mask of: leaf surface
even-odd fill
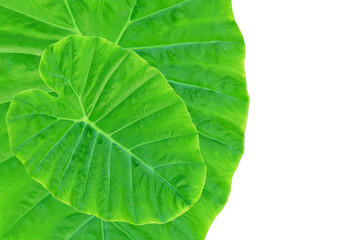
[[[59,97],[55,97],[41,90],[30,90],[17,94],[11,102],[7,117],[7,123],[12,151],[23,163],[26,169],[32,177],[43,185],[57,198],[80,211],[94,215],[106,220],[127,222],[138,224],[167,222],[190,208],[200,197],[205,180],[205,165],[200,154],[198,135],[183,102],[175,93],[158,70],[154,68],[132,51],[118,46],[104,39],[73,36],[64,39],[46,49],[40,63],[40,73],[45,82]]]
[[[8,102],[16,92],[31,88],[47,89],[37,73],[39,56],[46,47],[68,35],[77,34],[76,25],[83,35],[94,35],[103,37],[122,46],[132,49],[161,71],[175,91],[184,100],[199,133],[201,153],[207,166],[207,175],[205,188],[200,199],[189,211],[167,224],[157,225],[134,226],[120,223],[114,224],[123,227],[128,236],[112,224],[104,228],[106,233],[104,239],[118,239],[113,233],[117,232],[122,239],[204,239],[213,220],[225,205],[230,191],[232,176],[237,167],[243,151],[245,127],[249,100],[247,96],[244,68],[244,44],[242,36],[233,18],[230,0],[154,0],[120,1],[108,0],[100,1],[90,0],[68,1],[69,8],[73,14],[72,18],[66,9],[65,1],[41,0],[0,0],[1,4],[35,17],[31,18],[0,7],[0,16],[5,16],[0,23],[0,102]],[[88,222],[74,223],[74,229],[79,228],[72,239],[91,239],[87,233],[94,233],[97,239],[102,239],[101,226],[95,218]],[[47,232],[64,230],[61,225],[54,224],[47,228]],[[30,222],[28,228],[20,229],[12,228],[11,235],[19,231],[32,230]],[[44,2],[52,10],[46,11],[34,10],[34,7],[41,10]],[[52,18],[49,13],[55,13],[63,17]],[[48,20],[51,25],[47,24],[42,20]],[[17,87],[12,87],[18,82]],[[12,59],[9,63],[9,55]]]

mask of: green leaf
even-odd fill
[[[230,0],[139,0],[135,1],[107,0],[102,1],[88,0],[69,0],[67,9],[65,1],[45,0],[0,0],[0,17],[0,103],[9,101],[16,92],[32,88],[47,89],[37,73],[39,56],[46,47],[68,35],[76,34],[101,36],[111,41],[134,50],[152,65],[159,69],[177,93],[184,100],[199,133],[201,152],[207,166],[207,175],[205,188],[199,201],[187,212],[169,223],[160,225],[153,224],[141,226],[134,226],[120,223],[105,225],[104,239],[189,239],[196,240],[204,238],[213,220],[225,205],[230,191],[231,180],[243,152],[244,134],[249,100],[247,95],[244,68],[244,44],[243,39],[233,17]],[[96,218],[89,221],[75,222],[71,228],[60,221],[49,221],[48,227],[41,230],[52,236],[58,233],[57,237],[51,238],[42,235],[32,237],[33,227],[42,225],[42,218],[33,211],[27,226],[11,229],[11,236],[18,236],[20,231],[27,232],[26,239],[64,239],[58,235],[68,236],[67,231],[78,229],[72,239],[102,239],[101,226]],[[115,225],[123,228],[127,235],[118,229]],[[61,216],[61,210],[51,214]],[[15,213],[19,206],[12,208]],[[30,197],[34,195],[23,192]],[[81,34],[77,32],[77,28],[81,30]],[[8,139],[0,139],[2,143]],[[33,202],[39,201],[34,197]]]
[[[125,223],[115,222],[107,222],[90,215],[82,214],[65,204],[53,198],[46,189],[29,177],[20,161],[14,157],[0,160],[0,192],[8,198],[0,197],[0,211],[2,214],[0,220],[0,239],[8,240],[10,239],[61,240],[96,239],[119,240],[138,240],[142,239],[147,240],[165,240],[204,239],[206,232],[203,228],[208,224],[202,212],[201,216],[197,210],[191,214],[187,213],[177,219],[165,224],[151,224],[139,226]],[[204,202],[200,204],[205,208],[207,206]],[[183,223],[194,221],[192,225]],[[188,211],[193,211],[193,207]],[[205,217],[210,217],[210,213]],[[190,217],[195,219],[186,219]]]
[[[127,222],[137,224],[168,222],[189,209],[200,197],[205,180],[205,165],[200,154],[198,135],[183,102],[175,93],[158,70],[152,67],[135,53],[101,38],[73,36],[68,37],[46,49],[40,63],[40,73],[45,82],[59,97],[55,97],[41,90],[30,90],[17,94],[11,102],[7,117],[7,122],[12,152],[20,159],[31,176],[47,188],[55,197],[82,212],[94,215],[106,220]]]
[[[29,239],[60,240],[97,239],[120,240],[137,240],[142,239],[151,240],[162,239],[166,240],[170,239],[179,240],[187,239],[187,234],[183,233],[175,224],[169,223],[164,225],[155,224],[140,226],[122,223],[107,222],[92,216],[77,212],[77,211],[52,197],[50,193],[38,183],[29,177],[20,161],[14,157],[0,161],[0,192],[9,198],[0,197],[0,210],[1,214],[0,223],[0,239],[4,240],[13,239]]]

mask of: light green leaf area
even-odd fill
[[[46,83],[59,97],[55,97],[41,90],[30,90],[17,94],[11,102],[7,115],[7,123],[12,151],[18,159],[22,161],[26,169],[32,177],[43,185],[57,198],[82,212],[94,215],[106,220],[127,222],[138,224],[166,222],[187,211],[200,197],[205,180],[206,169],[200,154],[198,135],[182,100],[175,93],[158,70],[154,68],[132,51],[118,46],[104,39],[72,36],[50,46],[44,53],[40,63],[40,74]]]
[[[67,205],[57,200],[44,188],[29,177],[20,161],[14,157],[0,161],[0,168],[2,173],[0,176],[0,192],[13,199],[10,201],[2,196],[0,199],[0,211],[2,214],[0,220],[0,239],[9,240],[31,239],[72,240],[84,239],[96,240],[100,239],[115,240],[137,240],[142,239],[146,240],[169,239],[181,240],[186,239],[197,239],[191,236],[191,232],[184,233],[187,231],[174,223],[145,225],[139,226],[124,223],[108,222],[93,216],[80,213]]]
[[[204,239],[213,220],[224,207],[229,195],[232,178],[243,152],[244,136],[249,100],[246,89],[244,66],[245,49],[242,36],[234,20],[230,0],[135,0],[106,0],[102,1],[88,0],[57,1],[53,0],[0,0],[0,16],[4,16],[0,22],[0,101],[6,105],[15,93],[29,88],[48,89],[38,74],[39,57],[46,47],[68,35],[93,35],[100,36],[120,45],[134,50],[162,73],[179,96],[183,99],[200,136],[200,150],[207,167],[206,184],[200,199],[189,211],[170,222],[162,225],[152,224],[141,226],[119,223],[105,223],[103,226],[97,218],[81,219],[70,226],[59,220],[49,219],[47,227],[40,230],[44,235],[32,236],[31,232],[43,222],[47,206],[41,205],[44,215],[38,214],[38,207],[32,208],[26,216],[8,232],[5,239],[22,239],[15,237],[29,232],[26,239],[69,239],[71,234],[72,239],[180,239],[188,239],[195,240]],[[19,211],[20,206],[27,210],[40,199],[23,189],[21,196],[29,200],[27,205],[10,205],[13,212]],[[64,222],[69,219],[60,214],[64,210],[58,205],[52,213],[53,218],[63,217]],[[0,196],[12,201],[8,191],[2,191]],[[2,224],[9,228],[13,221],[4,221]],[[70,211],[67,216],[77,215],[80,213]],[[6,138],[0,140],[2,144],[7,142]],[[25,172],[19,169],[19,174]]]

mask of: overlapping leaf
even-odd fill
[[[138,224],[167,222],[190,208],[200,197],[205,180],[205,165],[200,154],[198,135],[182,100],[175,93],[158,70],[152,67],[131,50],[123,49],[105,39],[71,36],[51,46],[44,52],[40,65],[40,72],[45,82],[59,97],[54,97],[41,90],[29,90],[18,94],[13,98],[7,116],[7,123],[12,151],[23,163],[30,175],[45,186],[55,197],[81,211],[98,216],[106,220],[128,222]]]
[[[225,205],[230,189],[231,179],[243,151],[243,135],[246,121],[248,102],[243,65],[244,57],[244,46],[242,37],[233,18],[230,0],[161,0],[115,1],[109,0],[101,1],[20,1],[0,0],[0,15],[4,17],[0,25],[0,85],[0,102],[4,103],[2,109],[7,109],[7,103],[15,93],[25,89],[34,88],[48,89],[42,83],[37,73],[38,57],[47,46],[68,35],[76,34],[101,36],[121,45],[132,49],[161,71],[174,89],[184,100],[199,133],[201,153],[205,161],[208,170],[205,188],[199,201],[186,213],[167,224],[155,225],[135,226],[119,223],[101,225],[99,220],[81,218],[70,227],[61,224],[60,220],[49,219],[50,227],[45,229],[38,239],[46,239],[46,236],[55,235],[54,239],[64,239],[53,232],[60,232],[75,239],[88,239],[86,234],[92,233],[98,239],[117,239],[113,233],[117,231],[121,239],[170,239],[203,239],[212,221]],[[9,231],[7,236],[18,236],[21,230],[24,234],[35,224],[38,211],[43,208],[34,207],[21,221],[28,224],[20,228],[18,223]],[[34,198],[22,209],[28,209],[40,199],[30,194]],[[20,206],[13,204],[13,211],[18,210]],[[70,211],[68,217],[76,213]],[[32,224],[26,219],[33,219]]]

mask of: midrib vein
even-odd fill
[[[168,181],[150,166],[143,160],[138,156],[132,152],[110,136],[110,135],[102,130],[89,120],[81,100],[79,95],[77,93],[72,85],[70,79],[66,78],[60,70],[59,65],[55,57],[53,52],[51,50],[51,53],[56,63],[57,69],[60,74],[63,78],[65,80],[68,82],[70,87],[77,98],[83,114],[83,118],[81,119],[74,119],[73,121],[81,122],[82,121],[100,133],[104,136],[111,142],[115,144],[121,148],[131,156],[135,157],[137,159],[148,169],[154,173],[162,180],[181,197],[187,205],[191,205],[179,190],[177,189]],[[59,119],[58,117],[54,116],[55,117]]]
[[[182,194],[179,190],[176,189],[174,185],[173,185],[162,176],[153,168],[146,163],[143,159],[132,152],[127,148],[114,139],[107,133],[105,132],[90,121],[85,117],[82,119],[77,119],[63,118],[52,115],[38,113],[41,115],[45,115],[51,117],[53,117],[57,119],[55,122],[60,120],[71,121],[75,123],[78,123],[83,122],[91,127],[99,133],[106,137],[111,143],[115,144],[125,151],[128,155],[135,157],[138,160],[149,170],[154,173],[172,189],[186,202],[186,204],[190,205],[190,204],[187,200]],[[21,143],[18,147],[22,145]],[[46,128],[49,127],[48,125]]]
[[[187,200],[182,194],[182,193],[177,190],[173,185],[162,176],[153,168],[146,163],[143,159],[132,152],[127,148],[114,139],[108,134],[91,122],[87,120],[85,120],[86,125],[87,124],[97,131],[103,135],[111,142],[115,144],[121,148],[131,156],[135,157],[137,159],[147,168],[154,173],[161,179],[171,188],[189,205],[191,204],[187,201]]]

